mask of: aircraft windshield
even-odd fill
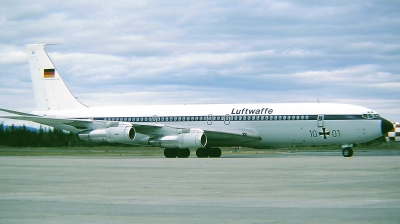
[[[366,119],[379,119],[380,117],[380,115],[375,113],[366,113],[368,114],[363,114],[362,117]]]

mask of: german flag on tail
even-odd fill
[[[52,69],[44,69],[43,72],[43,78],[54,78],[55,76],[55,70],[54,68]]]

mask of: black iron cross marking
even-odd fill
[[[323,134],[324,138],[324,139],[328,139],[327,135],[328,137],[330,134],[330,132],[325,130],[327,129],[326,128],[322,128],[322,131],[319,132],[319,135],[322,136]]]

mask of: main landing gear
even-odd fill
[[[188,158],[190,155],[190,151],[189,149],[171,148],[168,148],[164,149],[164,156],[167,158],[177,158],[175,157],[182,158]]]
[[[342,155],[345,157],[349,157],[353,156],[353,149],[349,147],[347,147],[342,150]]]
[[[222,153],[220,148],[199,148],[196,150],[196,154],[198,158],[206,158],[208,157],[212,158],[216,158],[221,157],[221,155]]]
[[[164,156],[167,158],[177,158],[175,157],[182,158],[188,158],[190,155],[190,151],[189,149],[171,148],[165,148],[164,151]],[[222,153],[220,148],[199,148],[196,150],[196,154],[198,158],[205,158],[209,157],[212,158],[216,158],[221,157],[221,155]]]

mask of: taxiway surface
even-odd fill
[[[192,157],[185,159],[167,159],[159,157],[25,157],[0,156],[0,223],[173,223],[396,223],[400,223],[400,152],[389,150],[374,156],[373,152],[358,152],[354,157],[345,158],[336,153],[303,152],[279,155],[248,156],[244,155],[225,155],[221,158],[213,159],[199,159]]]

